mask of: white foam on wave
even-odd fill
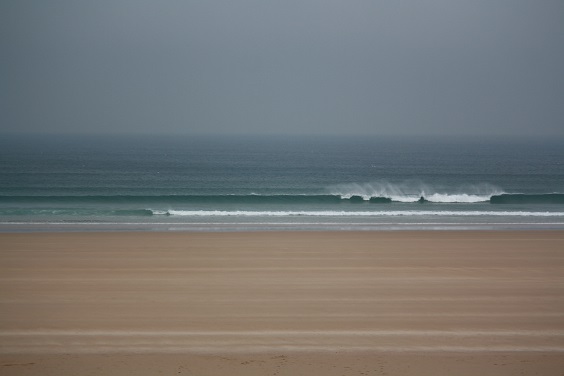
[[[224,217],[228,216],[245,217],[288,217],[295,216],[318,217],[386,217],[409,216],[478,216],[541,217],[564,217],[564,212],[541,212],[519,211],[432,211],[426,210],[392,211],[246,211],[242,210],[236,211],[210,210],[169,210],[168,214],[175,216],[209,217],[215,217],[219,216]]]
[[[387,198],[397,202],[416,202],[422,197],[431,202],[442,203],[470,203],[485,202],[489,201],[492,196],[505,193],[498,187],[487,183],[467,185],[450,190],[433,186],[417,181],[411,181],[399,183],[390,183],[386,181],[376,181],[368,183],[355,183],[336,185],[329,188],[330,193],[339,196],[343,199],[349,199],[353,197],[361,197],[367,201],[373,198]]]
[[[490,199],[492,195],[486,195],[464,194],[444,194],[436,193],[425,197],[425,199],[431,202],[444,203],[469,203],[486,202]]]

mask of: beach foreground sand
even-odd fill
[[[0,375],[179,375],[564,375],[564,232],[560,231],[401,231],[393,232],[127,233],[46,233],[0,234]]]

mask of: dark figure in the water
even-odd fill
[[[424,197],[422,195],[418,201],[418,203],[425,203],[426,201]]]

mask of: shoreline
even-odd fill
[[[182,374],[293,375],[301,373],[315,375],[431,375],[450,374],[467,375],[559,374],[564,367],[564,231],[443,231],[429,231],[119,232],[42,232],[0,233],[0,369],[7,375],[59,374],[64,375],[87,373],[115,375],[130,373],[149,375],[162,371]]]
[[[243,233],[256,232],[356,232],[421,231],[564,231],[564,222],[526,223],[516,223],[497,222],[491,223],[469,222],[421,222],[417,223],[401,222],[372,223],[368,222],[342,223],[295,223],[291,222],[283,223],[255,223],[251,222],[231,223],[209,222],[196,223],[168,222],[145,223],[127,222],[101,222],[97,223],[71,222],[6,222],[0,224],[0,233],[47,233],[51,232],[60,233],[70,232],[74,233],[117,232],[166,232],[177,233],[188,232],[192,233],[205,232],[239,232]]]

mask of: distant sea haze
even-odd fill
[[[564,228],[564,145],[560,142],[545,142],[498,140],[453,140],[334,137],[179,137],[175,138],[135,137],[48,137],[43,139],[13,135],[0,141],[0,230],[34,230],[157,229],[259,230],[264,229],[329,229],[454,228]]]

